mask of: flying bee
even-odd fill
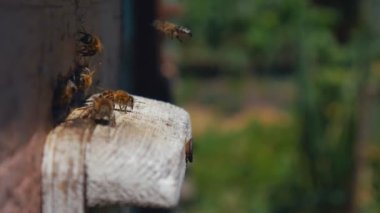
[[[186,158],[186,162],[190,162],[190,164],[193,160],[193,139],[191,138],[185,145],[185,152]]]
[[[89,108],[85,113],[86,114],[81,115],[81,118],[85,119],[88,118],[94,121],[99,124],[106,124],[104,125],[111,124],[112,126],[115,124],[114,105],[113,101],[107,98],[102,97],[98,96],[99,97],[94,97],[91,104]]]
[[[108,90],[101,93],[100,97],[105,97],[103,98],[111,99],[114,103],[119,105],[119,110],[126,112],[127,112],[128,105],[131,109],[133,109],[134,103],[134,99],[131,95],[126,92],[122,90],[118,90],[114,91],[110,90]],[[116,107],[115,108],[116,110]]]
[[[79,34],[81,35],[79,39],[78,40],[77,52],[82,56],[92,56],[101,52],[103,48],[100,38],[97,36],[84,31],[80,31]]]
[[[157,20],[156,19],[153,23],[153,25],[156,29],[162,33],[167,37],[171,38],[172,39],[176,38],[177,39],[181,42],[182,42],[191,38],[192,37],[192,33],[191,30],[185,27],[177,25],[173,23],[165,21]]]

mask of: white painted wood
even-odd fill
[[[61,126],[59,126],[51,132],[47,138],[45,145],[42,169],[43,200],[43,212],[68,212],[79,213],[84,211],[84,190],[85,160],[84,156],[85,150],[85,142],[89,135],[88,128],[72,128]]]
[[[67,121],[59,126],[49,134],[45,147],[43,166],[43,184],[44,212],[54,212],[64,206],[62,212],[82,212],[77,209],[83,209],[85,199],[88,206],[119,204],[139,206],[172,207],[178,203],[181,186],[183,181],[186,167],[185,158],[185,143],[191,139],[191,128],[189,114],[182,109],[170,104],[141,97],[134,96],[135,100],[134,109],[130,112],[115,111],[116,119],[116,126],[93,125],[75,120],[83,109],[78,109],[71,113]],[[59,184],[68,180],[72,185]],[[69,126],[76,126],[76,128],[69,128]]]

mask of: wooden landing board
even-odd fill
[[[181,188],[186,168],[185,155],[185,145],[192,138],[189,114],[182,109],[170,104],[142,97],[134,96],[135,102],[133,110],[128,112],[115,111],[116,121],[116,126],[98,125],[88,121],[77,119],[84,109],[77,109],[72,112],[65,123],[60,124],[49,134],[45,146],[43,165],[43,196],[44,202],[43,206],[44,212],[82,212],[85,206],[118,204],[138,206],[173,207],[178,203]]]

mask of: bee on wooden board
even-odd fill
[[[122,112],[127,112],[127,108],[129,107],[133,110],[134,103],[134,99],[131,95],[126,92],[122,90],[118,90],[114,91],[110,90],[106,90],[100,94],[100,97],[103,97],[112,100],[114,104],[118,104],[119,106],[119,110],[124,111]],[[115,109],[117,108],[114,105]]]
[[[191,30],[185,27],[177,25],[173,23],[166,21],[159,20],[155,20],[153,23],[153,25],[156,29],[162,33],[167,37],[171,38],[172,39],[176,38],[177,39],[181,42],[182,42],[191,38],[192,37],[192,33]]]
[[[84,31],[79,31],[80,38],[78,40],[77,52],[82,56],[92,56],[101,52],[103,48],[100,38],[97,36]]]
[[[100,124],[106,124],[115,125],[114,105],[113,101],[107,98],[102,97],[98,96],[93,98],[92,102],[87,111],[85,111],[85,114],[81,116],[84,119],[88,118]]]

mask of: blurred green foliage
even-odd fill
[[[188,208],[194,212],[268,212],[275,207],[272,202],[273,199],[282,200],[287,198],[279,197],[277,193],[281,190],[279,186],[286,182],[298,182],[294,178],[294,174],[300,170],[299,162],[297,162],[297,132],[294,124],[288,125],[277,125],[269,128],[261,126],[258,122],[253,121],[243,129],[236,131],[220,133],[219,129],[211,129],[197,139],[196,150],[196,161],[203,165],[193,167],[194,178],[197,185],[199,195],[196,199],[196,204]]]
[[[380,137],[377,130],[380,113],[370,114],[372,109],[379,105],[378,97],[367,95],[368,91],[379,91],[379,68],[373,69],[372,65],[378,63],[380,54],[379,34],[370,27],[374,22],[362,17],[357,20],[358,26],[350,30],[349,40],[343,44],[337,41],[334,34],[336,25],[342,17],[336,10],[316,6],[307,0],[217,0],[202,1],[194,0],[185,2],[188,12],[182,21],[185,26],[191,26],[195,36],[192,45],[184,47],[181,65],[184,72],[206,73],[212,71],[224,77],[248,77],[252,74],[265,74],[274,78],[287,73],[297,89],[297,100],[289,112],[294,122],[271,125],[263,125],[254,121],[239,131],[226,132],[210,129],[197,138],[196,163],[193,168],[193,175],[198,191],[195,202],[185,208],[191,211],[199,212],[346,212],[356,208],[363,211],[380,212],[380,182],[379,173],[380,158],[369,159],[364,166],[358,164],[358,151],[360,144],[378,147]],[[373,171],[373,190],[354,191],[363,184],[358,181],[358,171],[362,171],[360,166]],[[180,91],[177,95],[184,100],[194,96],[193,101],[210,104],[199,100],[199,96],[189,91],[202,86],[210,90],[207,84],[200,85],[192,78],[192,89]],[[215,92],[211,102],[223,103],[213,99],[231,100],[231,94]],[[367,203],[359,203],[357,196],[364,193],[369,197]],[[366,117],[375,117],[375,126],[368,127]],[[234,112],[238,112],[242,105],[234,105]],[[363,138],[363,133],[377,135],[372,137]],[[243,97],[238,95],[233,103],[237,103]],[[374,11],[380,11],[380,4],[376,9],[370,8]],[[278,94],[286,95],[279,89]]]
[[[308,45],[320,55],[320,60],[333,60],[340,57],[340,54],[332,34],[331,29],[338,17],[334,11],[330,9],[313,7],[304,0],[245,0],[235,1],[231,0],[211,1],[204,2],[199,0],[184,2],[189,13],[185,16],[183,21],[184,25],[190,26],[194,32],[194,40],[191,47],[187,47],[184,51],[183,63],[185,66],[208,63],[218,69],[221,73],[226,74],[237,73],[242,74],[248,70],[252,72],[265,73],[272,71],[278,73],[289,72],[296,67],[300,34],[299,30],[301,17],[309,24],[303,30],[308,31]]]

